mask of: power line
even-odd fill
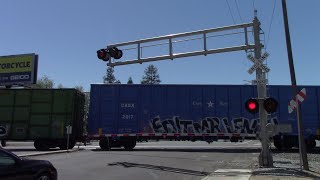
[[[235,20],[230,7],[228,0],[226,0],[229,10],[230,13],[234,24],[236,24]]]
[[[229,0],[226,0],[229,10],[230,13],[234,24],[236,24],[236,22],[233,15],[230,5],[228,1]],[[237,7],[241,22],[242,22],[242,20],[239,9],[237,3],[236,1],[236,3]],[[237,31],[239,31],[238,29]]]
[[[276,4],[276,0],[274,0],[274,4],[272,12],[271,20],[269,26],[269,28],[267,38],[266,40],[264,36],[265,42],[265,51],[267,50],[267,46],[269,42],[270,35],[271,29],[272,24],[275,10]],[[267,73],[266,72],[267,79],[269,78],[269,74]],[[266,60],[266,65],[268,65],[268,60]],[[265,36],[265,33],[264,34]]]
[[[255,6],[255,0],[253,0],[253,9],[255,10],[256,9]]]
[[[267,49],[267,44],[268,46],[270,36],[271,28],[273,20],[275,10],[276,4],[276,0],[274,0],[274,4],[271,18],[271,21],[269,25],[268,35],[267,39],[265,43],[266,44],[265,47],[266,45],[265,49]]]
[[[240,11],[239,12],[239,8],[238,5],[237,0],[235,0],[236,7],[238,12],[238,14],[240,18],[241,24],[243,22]]]

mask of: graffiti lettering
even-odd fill
[[[222,123],[224,130],[224,132],[231,133],[232,133],[232,132],[229,122],[227,118],[223,118],[223,123]]]
[[[155,133],[240,133],[253,134],[257,134],[260,128],[259,119],[254,119],[250,120],[242,117],[232,119],[230,122],[227,118],[222,118],[222,120],[216,117],[207,117],[199,121],[187,120],[183,120],[175,116],[171,119],[166,119],[162,121],[159,116],[152,119],[150,123],[151,127]],[[268,120],[269,123],[278,124],[277,118],[272,118]]]
[[[164,129],[162,125],[159,117],[157,117],[153,119],[152,122],[152,127],[155,133],[161,133],[165,132]]]

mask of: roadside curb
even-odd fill
[[[301,171],[311,176],[317,176],[320,180],[320,173],[318,173],[316,172],[303,170]]]
[[[19,157],[23,157],[38,156],[52,154],[66,153],[70,153],[80,151],[85,149],[79,148],[81,149],[70,149],[69,151],[67,150],[59,150],[55,151],[43,152],[36,153],[26,154],[18,155]]]
[[[288,177],[292,178],[305,179],[320,179],[320,174],[316,172],[311,171],[301,170],[297,168],[279,168],[275,167],[273,168],[264,168],[254,169],[252,172],[250,179],[251,180],[261,179],[261,180],[273,178],[277,178],[284,179]]]

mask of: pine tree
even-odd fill
[[[103,78],[104,85],[105,84],[112,84],[116,83],[116,79],[114,75],[114,69],[112,67],[108,67],[106,73],[106,74]]]
[[[133,82],[132,77],[129,77],[127,84],[133,84]]]
[[[144,72],[145,74],[142,79],[141,84],[160,84],[161,80],[160,81],[160,77],[158,73],[158,69],[153,65],[149,65],[145,70]]]

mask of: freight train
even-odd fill
[[[244,139],[255,138],[259,138],[259,113],[253,115],[245,110],[245,102],[251,98],[257,97],[257,93],[256,86],[248,85],[118,85],[92,84],[89,116],[88,125],[89,138],[100,140],[100,146],[103,150],[121,146],[128,150],[133,149],[138,141],[159,140],[186,140],[195,141],[199,140],[211,142],[221,139],[228,139],[232,141],[238,141]],[[268,96],[272,97],[278,101],[279,105],[275,113],[268,114],[268,122],[274,125],[276,133],[272,134],[275,147],[279,149],[290,149],[298,146],[298,140],[297,119],[295,113],[288,114],[288,104],[292,97],[292,91],[291,86],[283,86],[269,85],[267,92]],[[306,142],[309,149],[316,147],[316,139],[320,139],[320,119],[319,115],[320,105],[320,86],[302,86],[297,89],[307,88],[307,99],[302,103],[301,108]]]
[[[246,112],[245,103],[248,99],[257,97],[256,86],[248,85],[150,85],[98,84],[92,84],[90,92],[90,103],[88,117],[88,126],[84,126],[84,98],[84,94],[74,89],[54,89],[50,90],[40,89],[30,89],[16,90],[12,89],[0,90],[0,140],[34,140],[36,149],[46,149],[54,147],[66,148],[66,140],[67,134],[66,125],[72,125],[71,143],[70,148],[78,141],[93,140],[99,140],[100,147],[105,150],[115,147],[123,147],[127,150],[131,150],[135,147],[137,142],[153,140],[196,141],[205,141],[209,143],[222,139],[234,142],[246,139],[259,139],[259,115]],[[298,134],[296,113],[288,113],[288,104],[292,97],[292,91],[291,86],[277,85],[269,85],[267,91],[268,96],[277,100],[279,104],[277,111],[268,115],[268,123],[275,127],[270,135],[276,148],[283,150],[298,147]],[[313,149],[316,145],[316,140],[320,140],[320,86],[299,86],[298,89],[307,88],[307,98],[301,105],[302,118],[304,127],[304,135],[308,149]],[[89,134],[83,135],[85,129]],[[1,126],[4,130],[1,136]]]

